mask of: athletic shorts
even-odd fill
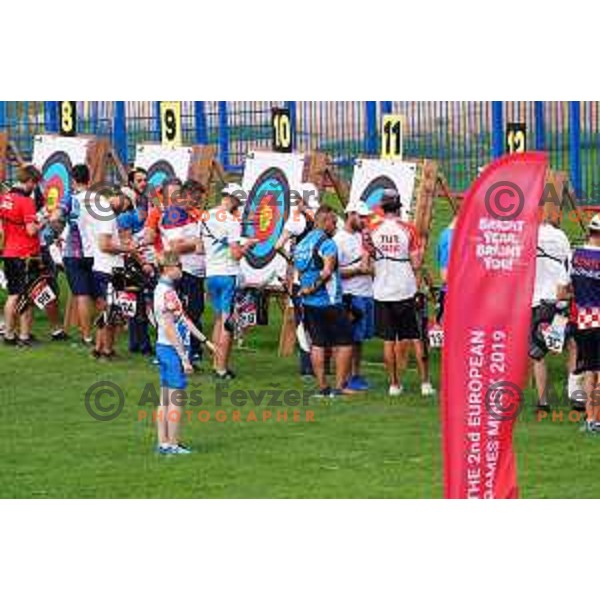
[[[104,272],[93,271],[93,298],[100,299],[106,301],[107,299],[108,285],[112,280],[112,275]]]
[[[577,356],[575,373],[577,374],[590,371],[595,372],[600,372],[600,328],[592,328],[594,329],[577,330],[575,334],[575,338],[577,349]]]
[[[236,286],[236,276],[223,276],[217,275],[207,277],[206,280],[207,289],[214,313],[228,315],[232,313]]]
[[[577,324],[574,322],[570,320],[567,324],[565,330],[565,342],[571,339],[574,339],[576,334],[577,328]]]
[[[4,260],[4,271],[7,283],[7,290],[9,295],[19,295],[24,292],[27,284],[26,260],[21,258],[5,257]]]
[[[557,311],[553,304],[546,303],[542,303],[534,308],[533,306],[531,324],[529,354],[530,358],[537,360],[544,358],[549,351],[547,347],[543,336],[541,332],[541,326],[552,322]]]
[[[374,301],[372,297],[349,295],[346,309],[350,309],[350,313],[352,320],[352,337],[354,343],[360,343],[371,339],[374,335],[375,326],[374,317]]]
[[[156,344],[156,357],[159,362],[160,386],[175,389],[185,389],[187,386],[187,378],[184,372],[181,360],[174,347],[163,344]]]
[[[380,301],[375,301],[375,319],[377,336],[385,341],[417,340],[420,339],[419,328],[417,323],[416,308],[414,297],[399,301],[392,301],[388,302]]]
[[[69,287],[74,296],[95,296],[94,291],[93,258],[81,258],[63,257],[63,263],[65,272]]]
[[[204,311],[204,279],[185,272],[183,272],[182,276],[177,285],[178,292],[183,303],[185,311],[195,324],[198,324],[201,317]]]
[[[346,309],[341,305],[336,305],[319,307],[311,306],[304,306],[304,323],[313,345],[320,348],[328,348],[340,346],[348,346],[353,344],[352,333],[352,325],[348,317]]]

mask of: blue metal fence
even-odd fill
[[[551,167],[568,172],[580,200],[600,201],[600,178],[597,167],[600,144],[600,111],[598,102],[477,102],[351,101],[347,102],[265,101],[187,101],[182,103],[182,131],[184,143],[216,144],[222,165],[230,172],[241,172],[246,153],[253,149],[269,149],[271,142],[271,107],[289,107],[293,127],[295,148],[301,151],[319,150],[327,153],[348,178],[356,156],[372,156],[378,154],[381,116],[387,112],[404,115],[404,153],[407,158],[432,158],[439,162],[451,188],[461,192],[475,178],[479,167],[505,152],[505,125],[510,122],[526,122],[528,147],[549,152]],[[136,143],[160,140],[159,102],[90,101],[77,103],[78,132],[109,137],[124,163],[128,163],[134,159]],[[6,129],[25,158],[31,156],[34,135],[58,130],[57,102],[0,102],[0,128]]]

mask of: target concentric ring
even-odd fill
[[[158,160],[149,167],[147,171],[147,179],[148,183],[153,189],[157,189],[162,186],[163,182],[168,179],[177,178],[173,165],[165,160]]]
[[[71,172],[72,174],[72,164],[68,154],[62,151],[57,151],[50,155],[44,164],[41,171],[43,180],[42,187],[48,210],[52,211],[58,207],[65,196],[70,192],[72,185]]]
[[[242,233],[243,237],[258,239],[258,243],[245,255],[250,266],[259,269],[268,265],[276,254],[275,245],[282,233],[285,223],[289,217],[290,211],[290,189],[288,180],[284,172],[280,168],[272,167],[262,173],[256,180],[249,194],[243,211]]]
[[[398,192],[397,186],[391,178],[385,175],[380,175],[368,183],[361,195],[360,200],[365,202],[369,207],[374,210],[379,207],[384,191],[391,190]]]

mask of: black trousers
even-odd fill
[[[196,327],[202,331],[202,323],[201,321],[204,310],[204,278],[195,276],[188,273],[184,272],[178,284],[178,291],[187,314]],[[202,347],[199,341],[193,335],[191,338],[191,358],[195,356],[202,357]]]

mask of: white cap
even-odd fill
[[[600,231],[600,214],[595,214],[593,218],[590,221],[588,225],[588,229],[592,231]]]
[[[347,214],[352,212],[356,212],[359,216],[369,216],[373,214],[373,212],[367,204],[363,201],[359,200],[359,201],[347,205],[345,209],[345,213]]]

